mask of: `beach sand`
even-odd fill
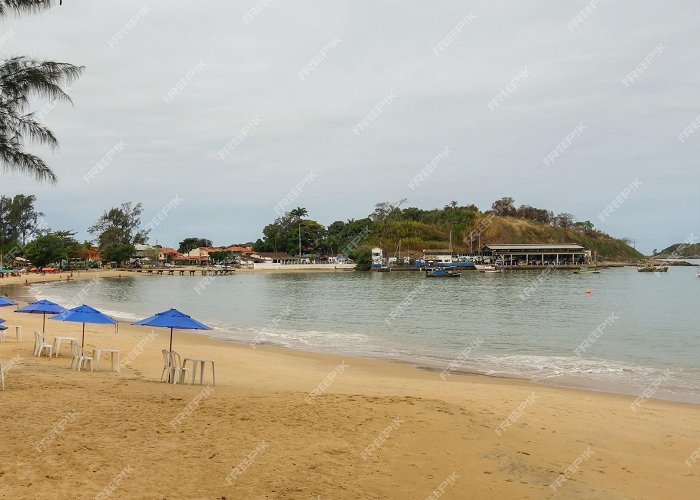
[[[175,332],[174,349],[183,356],[216,360],[216,387],[161,384],[162,348],[167,348],[169,331],[120,325],[118,335],[112,326],[87,325],[86,352],[97,346],[120,348],[122,361],[130,361],[120,372],[72,372],[66,345],[57,359],[33,358],[33,330],[41,327],[41,316],[21,315],[2,307],[0,314],[10,324],[23,324],[24,342],[16,342],[12,333],[0,347],[0,363],[15,359],[6,376],[6,391],[0,391],[3,424],[0,459],[0,498],[123,498],[398,498],[697,498],[700,491],[700,461],[694,464],[688,459],[700,445],[700,406],[649,399],[633,412],[634,397],[552,387],[514,380],[453,374],[443,380],[439,374],[399,363],[310,353],[226,342],[195,333]],[[58,334],[80,336],[81,325],[47,321],[47,340]],[[556,490],[550,486],[561,477]],[[110,364],[103,358],[102,371]]]

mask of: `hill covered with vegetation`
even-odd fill
[[[700,243],[678,243],[661,250],[660,252],[654,251],[653,257],[658,258],[671,258],[700,259]]]
[[[308,217],[306,209],[299,207],[283,215],[263,229],[263,237],[255,242],[254,250],[264,252],[286,252],[293,255],[300,254],[347,254],[359,261],[366,261],[371,247],[379,246],[390,256],[401,250],[402,255],[419,256],[423,249],[447,248],[451,243],[455,252],[476,252],[486,244],[525,243],[577,243],[595,252],[599,260],[624,261],[637,261],[645,257],[630,246],[626,240],[614,238],[598,230],[587,220],[577,220],[573,215],[566,213],[555,214],[550,211],[525,205],[516,208],[513,198],[502,198],[493,203],[490,210],[482,211],[474,205],[462,206],[453,201],[442,208],[426,210],[415,207],[402,207],[406,200],[396,203],[378,202],[373,213],[364,218],[333,222],[327,228]],[[301,250],[299,243],[299,231],[301,231]]]

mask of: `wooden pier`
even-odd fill
[[[235,269],[203,269],[199,270],[193,269],[131,269],[130,272],[147,273],[147,274],[164,275],[166,274],[172,276],[176,275],[183,276],[187,275],[194,276],[199,273],[203,276],[231,276],[235,274]]]

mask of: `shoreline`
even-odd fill
[[[453,373],[446,380],[404,363],[292,350],[268,345],[253,347],[190,332],[176,331],[172,346],[183,356],[211,359],[216,363],[216,386],[161,384],[161,349],[168,346],[169,331],[121,324],[117,334],[109,325],[87,325],[86,352],[100,346],[121,349],[122,372],[105,371],[109,364],[104,358],[98,373],[70,371],[66,346],[60,358],[36,358],[31,355],[31,330],[41,327],[41,315],[23,315],[2,309],[0,313],[11,324],[23,324],[25,341],[17,343],[11,334],[0,346],[0,360],[18,360],[6,377],[6,389],[0,393],[9,429],[3,442],[6,452],[0,459],[0,489],[17,498],[66,496],[78,486],[86,495],[95,496],[128,464],[136,472],[119,486],[119,497],[163,498],[166,483],[168,497],[260,497],[265,492],[276,498],[401,498],[426,496],[453,472],[459,479],[450,488],[450,498],[494,498],[553,497],[558,493],[569,497],[624,498],[690,498],[700,485],[700,463],[691,468],[684,463],[700,443],[699,406],[650,398],[633,411],[634,397],[535,384],[524,380]],[[47,337],[78,334],[81,325],[47,320]],[[262,442],[266,448],[234,482],[224,480]],[[594,457],[572,476],[566,476],[567,467],[587,448]],[[157,463],[170,456],[176,444],[179,458],[166,470]],[[51,431],[73,411],[77,416],[58,432]],[[552,491],[561,477],[566,481],[559,492]]]
[[[279,349],[291,353],[307,353],[323,356],[340,356],[403,365],[412,369],[438,374],[448,370],[448,375],[474,376],[507,381],[518,381],[531,384],[536,387],[555,387],[567,390],[617,395],[631,397],[639,397],[644,388],[625,381],[602,380],[591,376],[582,376],[576,372],[559,372],[556,378],[550,376],[546,377],[525,373],[487,373],[474,368],[459,366],[448,369],[453,360],[434,357],[429,359],[412,359],[408,357],[401,358],[388,355],[345,352],[320,348],[305,347],[301,345],[288,346],[273,342],[255,342],[256,347],[262,347],[270,349]],[[700,400],[698,396],[681,392],[660,391],[657,387],[655,400],[664,401],[700,406]],[[254,343],[247,339],[227,337],[228,331],[215,327],[209,332],[199,333],[215,341],[250,347]],[[116,270],[109,270],[105,272],[83,272],[80,276],[76,276],[71,280],[84,281],[98,278],[117,279],[123,277],[126,273]],[[114,315],[119,322],[119,328],[131,326],[128,319]],[[52,282],[65,282],[65,278],[61,279],[37,280],[28,284],[38,284]],[[129,277],[164,277],[159,275],[134,273],[125,275]],[[25,298],[10,292],[9,297],[21,303],[25,302]],[[0,287],[4,284],[10,286],[25,285],[21,283],[9,284],[0,282]],[[109,311],[120,311],[113,306],[108,306]],[[131,314],[121,310],[122,314]],[[4,312],[0,308],[0,315]]]

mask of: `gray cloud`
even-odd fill
[[[19,176],[2,175],[2,193],[36,193],[52,227],[85,230],[104,209],[126,200],[143,201],[148,221],[177,194],[184,200],[151,235],[160,242],[173,244],[189,234],[207,236],[220,243],[257,239],[263,226],[276,216],[274,206],[311,170],[318,176],[295,201],[323,223],[369,214],[375,202],[409,197],[409,204],[429,208],[454,200],[486,207],[499,196],[511,195],[519,202],[573,213],[616,235],[636,238],[643,251],[681,240],[697,229],[700,130],[681,143],[677,135],[700,114],[698,59],[700,8],[692,1],[675,1],[673,9],[655,2],[600,2],[572,32],[566,26],[590,2],[442,2],[439,6],[418,2],[271,2],[247,24],[242,19],[256,3],[146,1],[95,2],[74,0],[40,15],[3,20],[2,29],[16,34],[0,48],[0,55],[27,54],[86,65],[88,71],[71,89],[75,107],[60,103],[45,116],[63,144],[59,155],[41,150],[60,177],[58,187],[44,186]],[[597,215],[636,177],[644,184],[603,224]],[[454,151],[415,192],[406,186],[445,146]],[[580,122],[587,128],[549,167],[542,161]],[[88,185],[83,178],[120,139],[127,145]],[[391,91],[397,96],[358,136],[352,129]],[[302,80],[297,75],[335,36],[342,41]],[[628,87],[622,81],[661,42],[666,47]],[[487,106],[525,67],[529,73],[493,111]],[[437,56],[432,49],[471,12],[475,16]],[[218,153],[257,116],[261,119],[223,160]],[[147,4],[148,10],[111,49],[109,40]],[[177,86],[179,92],[166,103],[162,97]]]

